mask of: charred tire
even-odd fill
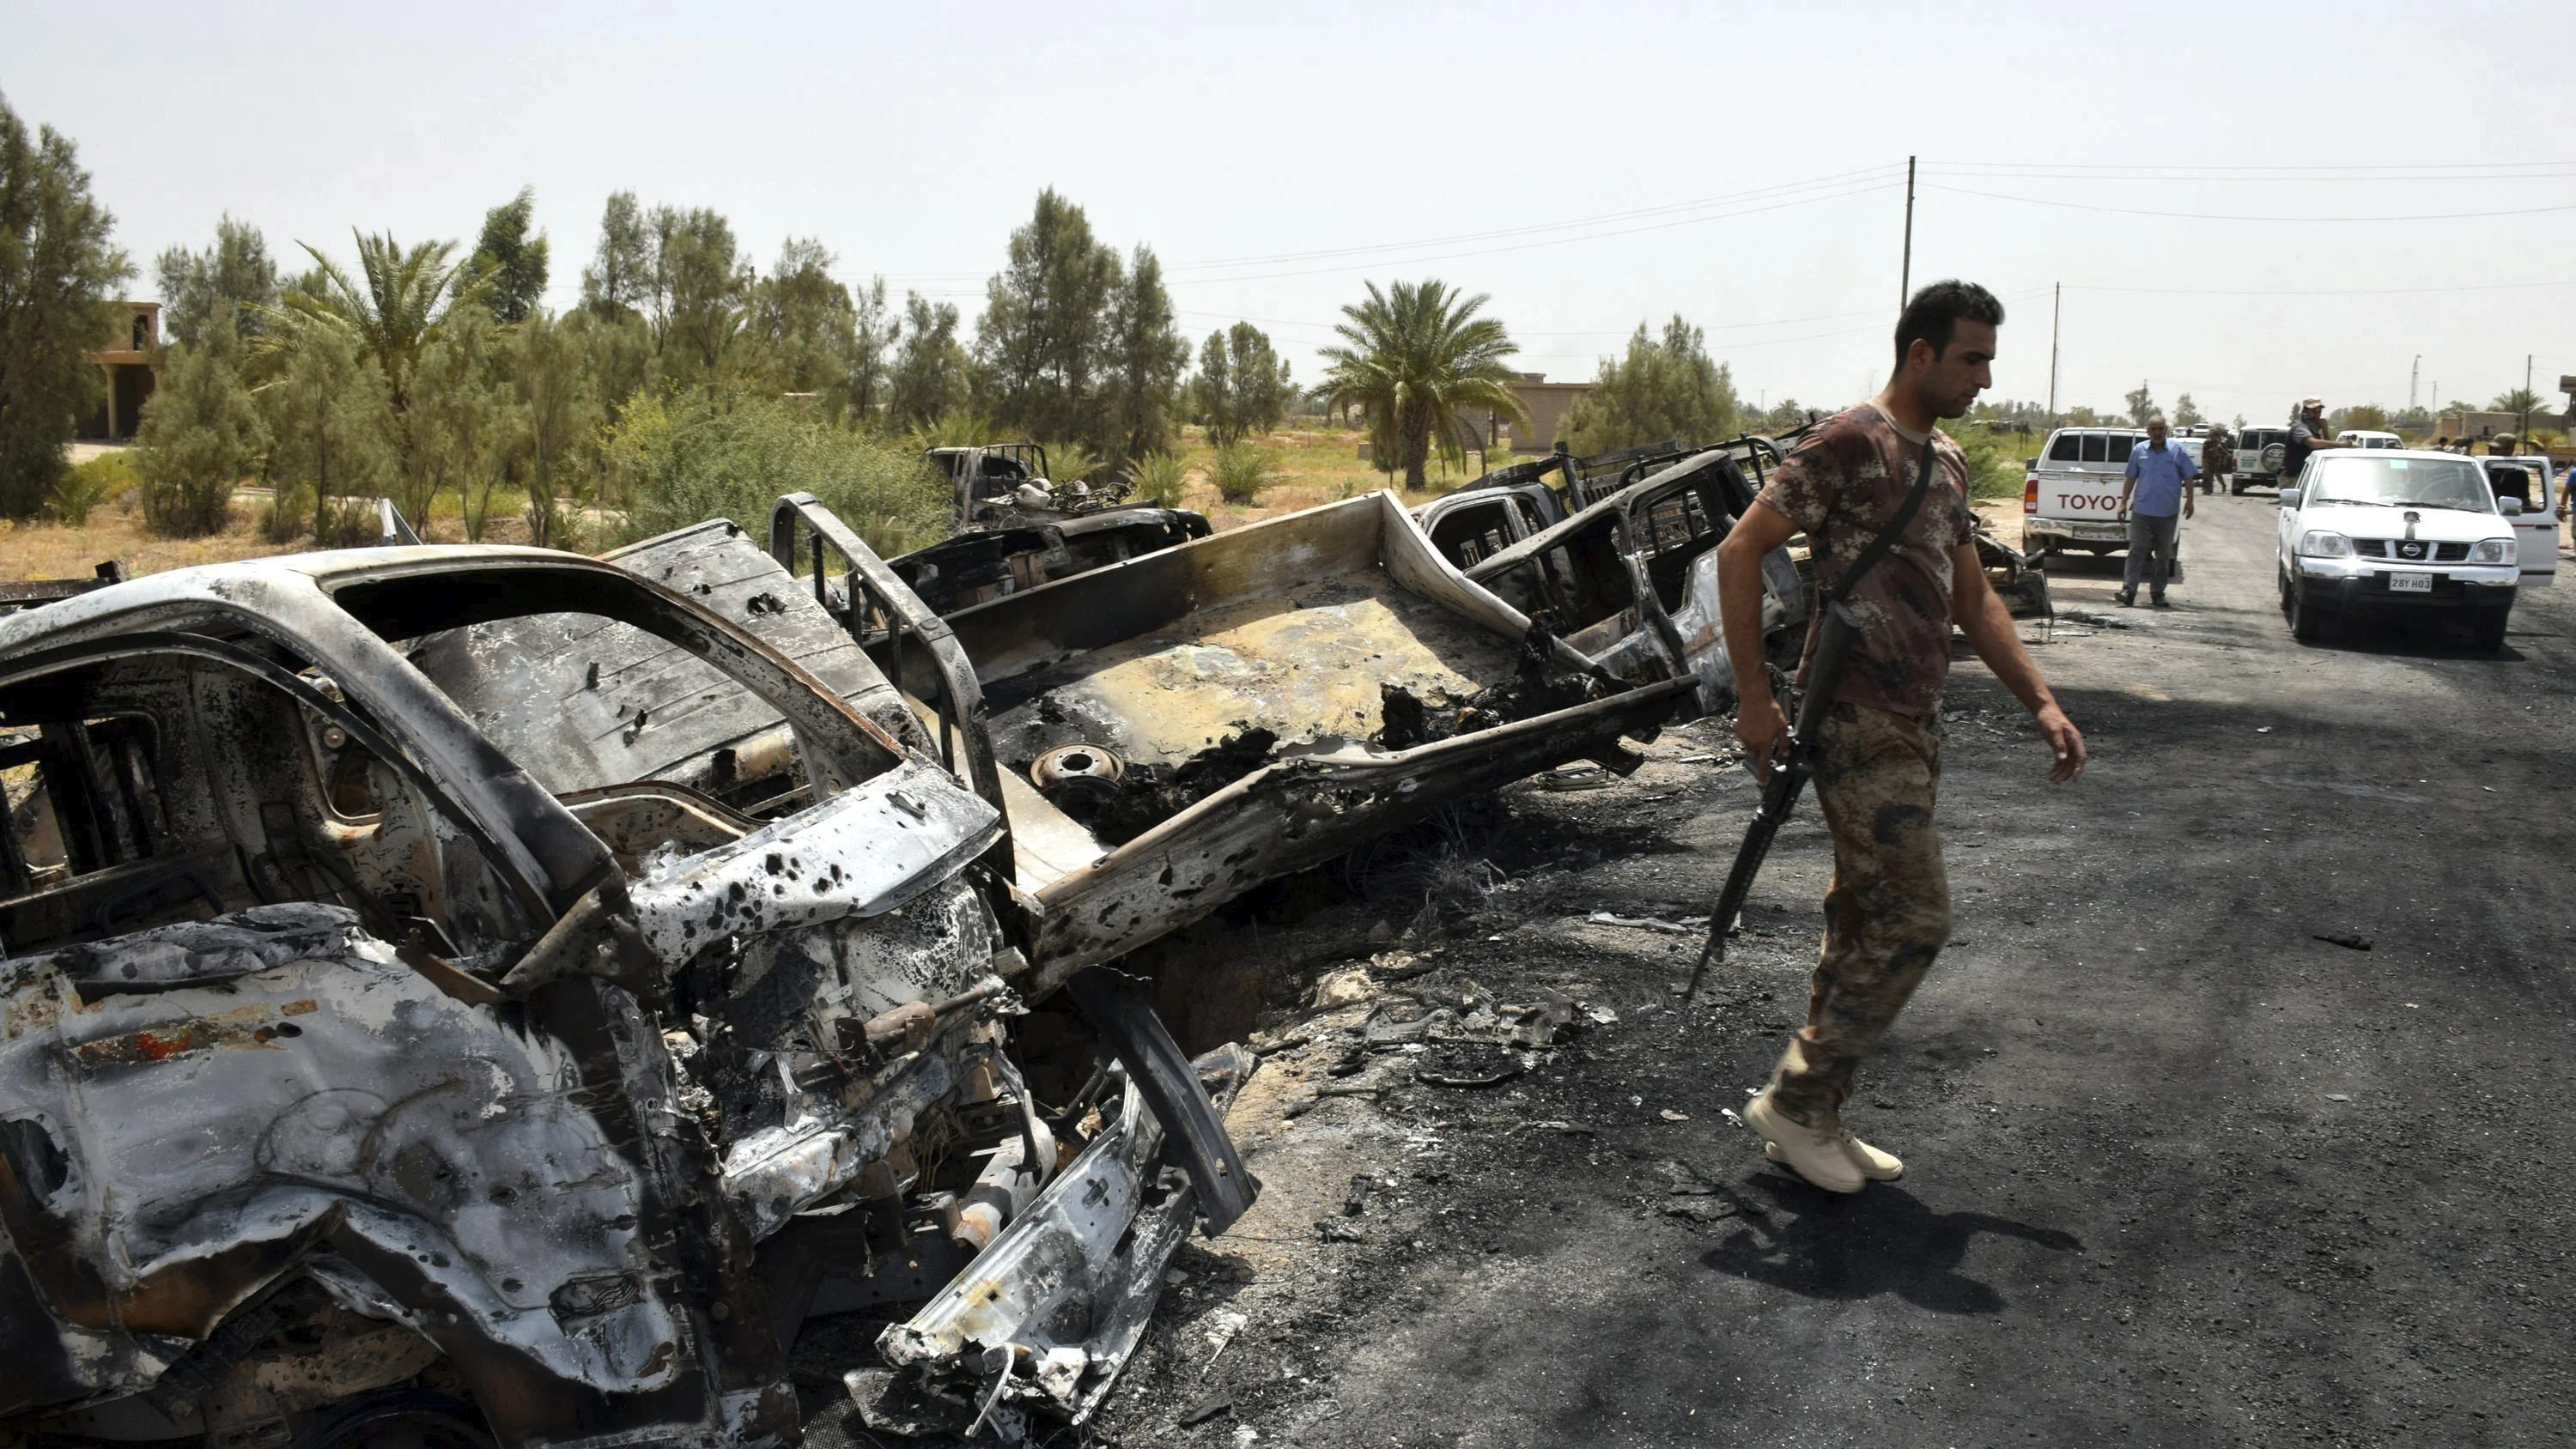
[[[320,1415],[293,1439],[289,1449],[494,1449],[493,1442],[474,1407],[446,1396],[417,1388],[362,1395]]]
[[[2288,589],[2289,623],[2294,639],[2303,642],[2315,642],[2324,633],[2325,617],[2319,605],[2312,599],[2310,589],[2302,582],[2293,580]]]

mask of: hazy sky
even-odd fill
[[[2102,16],[2071,6],[1293,6],[453,5],[441,7],[120,4],[17,0],[0,7],[0,92],[21,115],[70,134],[142,272],[165,245],[204,245],[223,210],[257,223],[282,254],[301,239],[346,256],[351,228],[470,241],[483,211],[530,183],[555,249],[553,302],[573,299],[607,193],[722,210],[764,270],[786,236],[816,236],[842,258],[841,274],[954,299],[971,321],[1009,233],[1048,184],[1082,204],[1105,241],[1156,248],[1193,336],[1249,316],[1313,379],[1312,349],[1365,280],[1433,276],[1490,296],[1536,372],[1585,378],[1638,322],[1679,313],[1702,326],[1746,395],[1835,405],[1866,394],[1885,371],[1898,290],[1905,157],[1920,155],[1913,276],[1979,279],[2008,301],[1997,394],[2039,400],[2049,391],[2050,284],[2064,283],[2059,402],[2112,406],[2143,378],[2163,402],[2186,390],[2216,415],[2273,421],[2303,392],[2402,406],[2420,353],[2420,399],[2487,398],[2532,374],[2551,402],[2576,345],[2576,5],[2169,6]]]

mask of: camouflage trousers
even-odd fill
[[[1780,1111],[1810,1127],[1833,1130],[1859,1064],[1871,1054],[1919,984],[1950,934],[1951,912],[1939,836],[1933,819],[1941,742],[1940,723],[1846,702],[1830,709],[1813,760],[1815,792],[1835,849],[1835,872],[1824,902],[1826,925],[1804,1025],[1772,1073],[1773,1102]]]

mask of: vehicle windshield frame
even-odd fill
[[[2389,457],[2379,450],[2353,449],[2350,456],[2312,458],[2313,477],[2308,480],[2302,500],[2309,506],[2426,507],[2451,511],[2494,514],[2496,510],[2484,473],[2473,460],[2454,458]],[[2371,486],[2352,482],[2355,477],[2375,477],[2385,482],[2371,492],[2336,491],[2332,483],[2341,479],[2345,490]],[[2456,479],[2462,490],[2455,499],[2437,492]],[[2406,476],[2421,471],[2422,478]]]

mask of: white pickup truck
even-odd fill
[[[2121,511],[2127,460],[2134,445],[2146,439],[2145,430],[2133,427],[2069,427],[2052,432],[2043,451],[2026,466],[2022,547],[2031,555],[2050,559],[2081,549],[2097,556],[2127,549],[2128,530]],[[2178,537],[2174,578],[2180,577]]]

